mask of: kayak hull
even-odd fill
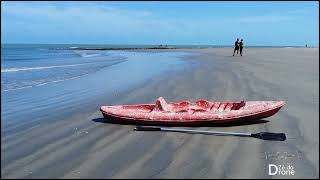
[[[277,113],[282,108],[285,103],[284,101],[251,101],[243,102],[245,101],[237,102],[211,102],[204,100],[200,100],[195,103],[191,103],[187,101],[183,101],[178,103],[167,103],[162,99],[158,99],[156,104],[123,105],[115,106],[102,106],[100,109],[105,119],[120,123],[124,123],[148,125],[167,125],[194,126],[212,124],[217,124],[235,122],[256,120],[269,117]]]

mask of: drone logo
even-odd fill
[[[286,165],[278,165],[278,166],[273,164],[269,164],[269,170],[268,175],[294,175],[295,171],[294,172],[294,167],[290,165],[284,166]]]

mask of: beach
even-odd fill
[[[140,60],[137,57],[127,61],[127,68],[112,66],[113,70],[108,70],[108,80],[101,70],[86,76],[68,81],[58,94],[50,96],[46,95],[46,85],[37,87],[45,90],[35,92],[33,101],[39,101],[38,107],[29,110],[40,113],[27,116],[22,112],[14,113],[13,107],[7,107],[2,100],[1,109],[7,111],[6,119],[15,118],[11,123],[0,121],[5,128],[1,127],[1,178],[319,178],[319,48],[244,48],[243,56],[232,56],[233,48],[204,48],[202,49],[170,49],[128,50],[133,53],[142,52],[155,53],[154,58],[149,59],[140,64],[129,64]],[[288,139],[283,142],[262,140],[253,138],[165,132],[147,132],[133,131],[134,125],[110,123],[104,119],[99,109],[103,105],[135,104],[154,103],[158,97],[163,97],[170,102],[185,100],[195,101],[202,98],[211,101],[237,101],[284,100],[287,104],[274,116],[264,119],[267,122],[232,126],[192,127],[194,129],[239,132],[285,132]],[[268,164],[293,166],[295,174],[291,175],[268,175]],[[174,60],[162,63],[161,53],[184,53],[178,56],[182,61]],[[27,110],[30,100],[10,99],[11,106],[22,102]],[[2,99],[13,97],[9,92],[2,92]],[[78,84],[87,84],[88,88],[84,92]],[[58,98],[50,104],[46,102],[46,98]],[[117,73],[122,74],[123,79],[118,79]],[[143,81],[135,82],[141,77],[146,77]],[[147,64],[152,61],[161,63]],[[70,93],[70,99],[64,98]],[[16,128],[14,122],[19,122]]]

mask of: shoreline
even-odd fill
[[[210,178],[214,177],[223,178],[269,178],[267,171],[267,165],[271,163],[276,164],[289,163],[295,167],[296,172],[293,178],[319,178],[319,168],[318,164],[319,154],[319,140],[313,138],[319,136],[318,122],[319,116],[319,102],[315,102],[319,97],[319,68],[319,49],[307,48],[260,48],[244,49],[244,56],[232,57],[232,48],[210,48],[201,49],[145,50],[149,51],[183,51],[197,53],[188,60],[197,61],[197,66],[177,72],[171,75],[167,74],[163,78],[148,82],[114,98],[110,104],[122,104],[153,103],[157,97],[162,96],[170,102],[179,101],[186,99],[193,101],[202,98],[213,101],[226,100],[284,100],[288,103],[275,115],[265,120],[269,121],[263,124],[242,125],[229,127],[200,127],[196,129],[243,132],[285,132],[290,139],[284,142],[277,142],[257,140],[239,137],[221,137],[196,134],[153,132],[135,132],[131,130],[136,126],[112,124],[105,121],[98,109],[85,113],[80,112],[61,121],[38,127],[26,132],[21,136],[13,136],[2,142],[2,153],[6,155],[1,160],[1,178],[39,178],[43,177],[60,178]],[[278,152],[293,155],[287,159],[271,156]],[[108,102],[109,97],[102,97]],[[273,176],[278,179],[284,176]],[[18,149],[14,148],[19,145]]]
[[[138,47],[132,48],[78,48],[80,47],[70,48],[70,47],[64,50],[80,50],[84,51],[89,50],[87,51],[93,50],[97,50],[106,51],[110,50],[121,51],[129,50],[130,51],[140,51],[147,50],[145,51],[152,50],[197,50],[202,49],[200,50],[207,49],[218,49],[225,48],[229,49],[229,48],[233,49],[235,47],[227,46],[213,46],[209,47],[148,47],[142,48]],[[313,48],[317,49],[319,47],[312,47],[294,46],[246,46],[245,49],[258,48],[267,49],[271,49],[276,48],[274,49],[283,48],[295,48],[315,49]]]
[[[70,50],[144,50],[159,49],[177,49],[179,48],[169,47],[162,47],[164,48],[158,47],[151,47],[149,48],[70,48]]]

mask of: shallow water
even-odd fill
[[[179,52],[143,52],[121,51],[91,51],[51,48],[32,47],[2,48],[1,66],[1,84],[2,112],[1,116],[2,122],[2,129],[5,134],[36,125],[42,121],[60,119],[68,114],[75,113],[108,104],[107,99],[118,96],[123,92],[148,81],[156,80],[159,75],[176,70],[180,70],[192,66],[182,59],[191,53]]]

